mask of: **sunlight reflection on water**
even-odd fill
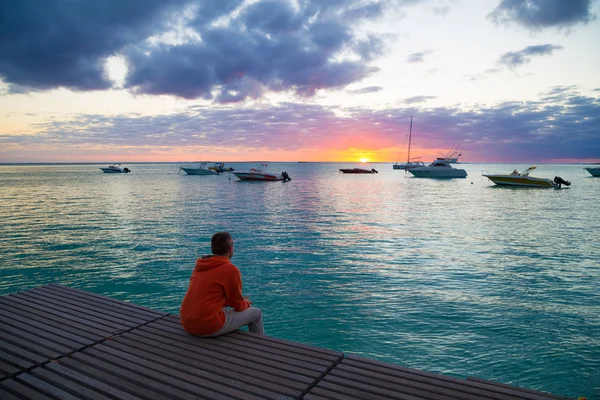
[[[287,183],[240,182],[228,174],[209,177],[180,175],[177,165],[132,164],[132,174],[104,175],[94,165],[31,166],[0,166],[0,230],[1,294],[56,282],[123,299],[176,314],[196,257],[208,251],[210,235],[219,230],[231,230],[237,245],[234,261],[243,271],[245,290],[265,312],[267,333],[274,336],[407,365],[416,368],[462,376],[472,375],[564,395],[590,395],[600,391],[599,371],[600,345],[600,248],[597,244],[600,230],[600,179],[588,178],[579,165],[541,165],[535,174],[546,177],[561,176],[574,184],[567,190],[502,189],[480,176],[481,170],[513,170],[515,165],[463,165],[470,175],[464,180],[432,180],[411,178],[385,164],[375,166],[379,175],[343,175],[337,171],[346,164],[271,164],[274,171],[286,170],[294,180]],[[232,164],[235,169],[249,168],[251,164]]]

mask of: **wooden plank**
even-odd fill
[[[9,294],[8,299],[19,304],[21,309],[26,309],[36,313],[40,313],[47,318],[51,318],[56,317],[71,321],[71,325],[75,324],[82,329],[92,332],[105,332],[109,335],[118,328],[109,324],[105,321],[89,315],[83,310],[71,310],[61,305],[57,305],[48,300],[34,298],[27,293]],[[17,307],[14,303],[13,306]]]
[[[120,377],[126,382],[121,389],[132,393],[137,394],[139,389],[148,389],[167,397],[188,400],[196,399],[196,396],[188,391],[198,387],[175,379],[170,379],[160,373],[150,371],[146,368],[135,366],[125,362],[117,364],[118,365],[103,361],[89,354],[89,349],[84,352],[72,354],[72,358],[85,364],[109,374]],[[201,395],[216,399],[224,399],[232,397],[211,391],[207,389],[203,389]]]
[[[31,388],[13,379],[9,379],[4,381],[0,382],[0,389],[1,389],[15,395],[19,395],[20,398],[24,398],[32,400],[54,400],[56,399],[43,394],[38,391]]]
[[[159,342],[167,343],[185,350],[193,348],[202,352],[209,351],[228,356],[248,361],[257,365],[263,365],[277,369],[280,369],[310,377],[316,377],[320,375],[320,371],[314,371],[314,369],[308,369],[296,363],[291,364],[281,357],[277,358],[256,356],[244,352],[240,352],[221,346],[215,346],[213,342],[190,336],[186,338],[178,338],[174,340],[154,334],[145,329],[146,325],[135,329],[135,334]]]
[[[85,360],[81,361],[70,358],[64,358],[58,361],[59,364],[88,377],[93,380],[101,383],[104,387],[108,386],[119,390],[132,396],[137,396],[144,399],[155,399],[159,400],[169,396],[152,390],[144,386],[135,386],[127,377],[123,378],[117,369],[114,373],[108,373],[94,366],[88,365]]]
[[[269,345],[267,346],[281,348],[287,351],[302,354],[310,353],[315,358],[330,361],[337,361],[344,357],[342,352],[340,352],[316,347],[264,335],[261,335],[241,330],[238,330],[225,336],[234,337],[249,342],[254,342]],[[173,329],[183,330],[178,316],[174,315],[170,315],[156,321],[151,325],[155,325],[169,326]]]
[[[133,309],[137,310],[141,314],[145,313],[151,317],[156,315],[157,316],[164,316],[168,314],[168,313],[163,312],[155,310],[132,303],[101,295],[92,292],[80,290],[75,288],[57,284],[51,284],[42,287],[47,287],[56,290],[61,290],[65,292],[68,292],[81,295],[87,298],[93,298],[97,301],[102,301],[110,304],[114,307],[120,307],[118,308],[126,307],[129,309]]]
[[[21,374],[14,379],[20,382],[23,382],[29,386],[42,393],[51,397],[58,398],[62,400],[79,400],[81,399],[53,385],[27,373],[23,373],[25,374]]]
[[[391,399],[402,400],[424,400],[421,398],[406,394],[400,393],[385,392],[384,390],[385,394],[377,393],[369,393],[353,387],[342,385],[336,382],[330,382],[327,375],[323,381],[319,381],[318,387],[338,394],[338,396],[333,399],[344,399],[348,397],[352,397],[361,399],[380,400],[387,400]],[[312,389],[309,393],[312,393]]]
[[[33,334],[13,326],[4,323],[4,321],[0,321],[0,337],[6,337],[7,335],[11,335],[14,337],[18,337],[38,344],[58,353],[63,355],[68,353],[72,351],[72,348],[75,343],[71,341],[71,346],[65,346],[52,340],[46,338],[46,335],[42,336]]]
[[[80,336],[96,340],[111,336],[110,330],[99,329],[83,324],[73,316],[66,314],[62,318],[51,313],[46,313],[42,310],[24,305],[14,301],[14,299],[8,300],[3,297],[0,301],[0,308],[19,315],[21,320],[26,319],[36,320],[47,324],[61,328],[65,330],[74,331]]]
[[[369,376],[352,371],[348,372],[338,364],[327,376],[326,381],[358,390],[366,393],[370,393],[387,396],[402,394],[413,396],[417,398],[433,400],[451,400],[455,399],[470,400],[477,400],[479,397],[466,393],[437,387],[433,385],[428,385],[396,377],[390,380],[388,376],[381,374],[370,374]]]
[[[55,341],[64,340],[73,342],[80,347],[90,345],[95,341],[75,334],[52,326],[48,324],[41,323],[31,319],[24,318],[23,315],[18,316],[18,321],[16,313],[8,312],[0,307],[0,316],[3,320],[2,322],[29,332],[35,333],[47,332],[47,337]],[[74,345],[73,348],[79,348]]]
[[[17,347],[6,342],[0,341],[0,359],[4,361],[20,367],[25,369],[42,362],[46,361],[46,358],[42,357],[38,355]]]
[[[220,345],[230,348],[243,348],[261,355],[271,354],[275,356],[283,356],[289,359],[329,367],[332,363],[337,361],[338,357],[330,355],[326,358],[319,358],[313,357],[314,353],[307,350],[303,350],[288,346],[283,345],[277,342],[271,342],[263,340],[255,340],[247,339],[243,336],[229,334],[213,338],[202,338],[191,335],[184,331],[181,325],[177,326],[174,325],[166,326],[159,320],[145,326],[149,329],[155,329],[154,333],[167,337],[172,337],[193,338],[193,340],[199,340],[213,342],[219,342],[215,345]]]
[[[99,393],[104,394],[112,399],[125,400],[139,400],[140,398],[124,392],[109,384],[106,384],[86,375],[69,368],[68,367],[57,362],[53,362],[44,366],[43,369],[50,371],[56,375],[77,383],[88,388],[90,388]],[[40,370],[42,368],[36,368],[31,372]]]
[[[136,319],[117,313],[113,315],[108,315],[101,312],[96,308],[70,302],[68,298],[57,298],[52,295],[39,294],[34,289],[26,292],[21,292],[13,296],[22,298],[29,304],[33,304],[40,305],[56,313],[61,313],[66,312],[73,315],[93,322],[97,324],[102,325],[111,330],[128,328],[140,325],[146,322],[144,319]]]
[[[0,381],[4,378],[9,377],[21,371],[21,369],[9,363],[2,361],[1,355],[0,357]]]
[[[570,398],[562,396],[551,394],[546,392],[536,391],[529,389],[521,387],[514,386],[492,381],[482,379],[475,377],[467,377],[468,381],[476,382],[487,386],[489,390],[496,390],[499,388],[514,390],[518,390],[518,391],[526,394],[541,395],[548,399],[565,400],[571,400]]]
[[[181,349],[165,344],[158,344],[147,339],[129,335],[123,335],[105,343],[109,346],[121,344],[148,354],[154,354],[158,356],[168,358],[175,361],[184,360],[188,360],[187,363],[193,366],[197,364],[206,366],[206,368],[215,368],[219,370],[229,371],[234,370],[247,375],[270,382],[274,381],[284,386],[301,391],[315,382],[315,378],[313,378],[279,369],[262,365],[258,369],[256,364],[252,362],[211,351],[199,352],[195,348],[185,349]]]
[[[255,377],[238,368],[223,368],[216,365],[197,361],[188,357],[184,359],[173,360],[142,352],[123,345],[110,340],[102,350],[120,357],[125,357],[139,364],[156,365],[162,370],[173,371],[174,374],[179,374],[179,371],[184,371],[192,375],[217,382],[221,385],[226,385],[230,387],[235,387],[257,395],[264,396],[281,398],[286,396],[291,397],[297,397],[305,389],[306,385],[300,385],[300,387],[294,388],[287,387],[280,382],[271,382],[267,374],[262,374],[263,379]]]
[[[22,400],[22,398],[20,397],[18,397],[10,392],[7,391],[0,387],[0,399],[5,400]]]
[[[8,343],[18,348],[23,349],[39,356],[44,357],[44,359],[52,359],[60,357],[62,355],[61,353],[47,348],[43,346],[38,342],[27,339],[22,336],[18,336],[10,334],[0,331],[0,343],[4,343]],[[0,344],[0,348],[3,348],[1,344]]]
[[[345,360],[330,373],[349,376],[356,380],[363,382],[371,381],[375,380],[387,387],[391,384],[399,383],[407,387],[416,388],[422,388],[430,392],[457,397],[465,400],[492,399],[502,400],[507,398],[506,395],[492,392],[474,386],[463,380],[458,382],[450,382],[445,380],[432,377],[409,373],[395,369],[369,365],[368,368],[364,368],[365,364],[354,360]]]
[[[186,389],[192,393],[200,393],[206,389],[241,399],[276,398],[292,398],[268,389],[268,385],[253,385],[231,378],[231,372],[224,376],[211,371],[189,368],[177,363],[168,363],[163,360],[156,360],[159,362],[151,362],[147,359],[116,349],[103,345],[98,345],[84,352],[99,359],[139,373],[157,375],[162,379],[181,388]]]
[[[266,353],[248,346],[242,346],[235,344],[225,343],[215,338],[201,338],[190,335],[182,330],[175,333],[165,334],[165,332],[155,328],[153,323],[137,328],[135,333],[141,333],[146,332],[172,340],[176,339],[183,343],[187,343],[200,346],[207,345],[211,348],[216,349],[220,351],[239,356],[254,357],[257,359],[267,360],[282,364],[292,364],[295,366],[320,373],[324,372],[327,368],[321,364],[314,363],[310,361],[290,360],[284,355],[271,353]]]
[[[84,398],[90,400],[97,400],[112,399],[105,395],[55,373],[52,371],[43,367],[39,367],[30,371],[29,374],[50,384],[75,396],[79,399]]]
[[[315,387],[307,394],[302,398],[305,400],[336,400],[340,399],[340,393],[336,392],[320,387]],[[347,394],[344,396],[344,400],[362,400],[358,397],[354,397]]]
[[[54,302],[74,310],[80,310],[83,312],[92,313],[96,316],[107,321],[112,321],[129,326],[135,326],[146,323],[149,319],[140,317],[140,315],[136,315],[128,312],[121,312],[116,308],[105,308],[101,302],[91,303],[83,299],[70,297],[70,294],[63,294],[45,290],[33,289],[23,293],[29,296],[45,299]],[[110,304],[108,307],[112,307]]]

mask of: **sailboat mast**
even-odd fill
[[[409,132],[409,137],[408,150],[407,159],[407,163],[410,163],[410,150],[411,146],[412,128],[412,123],[413,117],[411,116]]]

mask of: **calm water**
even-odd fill
[[[593,178],[578,165],[542,165],[531,175],[553,178],[556,174],[574,183],[569,189],[508,189],[493,186],[480,172],[523,170],[530,165],[462,164],[470,176],[463,180],[432,180],[412,178],[386,164],[366,165],[380,170],[378,175],[342,175],[336,170],[353,164],[272,163],[273,171],[286,170],[294,180],[287,183],[240,182],[234,176],[189,176],[178,174],[178,164],[131,164],[132,174],[102,174],[96,165],[0,166],[0,295],[57,282],[177,314],[196,257],[209,252],[210,235],[219,230],[230,230],[237,245],[233,261],[243,273],[245,291],[263,311],[268,335],[455,376],[476,376],[562,395],[600,397],[600,178]],[[256,164],[233,164],[234,169],[248,168]]]

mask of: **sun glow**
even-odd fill
[[[363,158],[360,158],[360,162],[363,163],[368,163],[369,161],[369,159],[365,157],[361,157]]]

